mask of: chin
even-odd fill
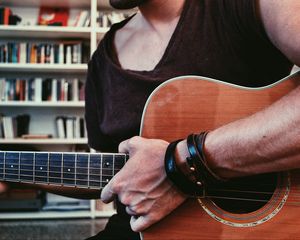
[[[148,0],[109,0],[111,6],[116,9],[131,9],[139,6],[147,1]]]

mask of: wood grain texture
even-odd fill
[[[211,130],[230,122],[246,117],[270,105],[295,88],[300,85],[300,74],[298,73],[269,87],[249,89],[222,83],[214,80],[198,77],[180,78],[168,81],[150,96],[144,112],[141,130],[141,136],[149,138],[158,138],[170,141],[185,137],[192,132],[196,133],[205,130]],[[300,202],[299,187],[299,171],[292,171],[291,176],[291,189],[287,201],[281,210],[272,218],[264,223],[254,227],[234,227],[218,222],[206,213],[196,199],[189,200],[161,221],[143,232],[143,240],[162,239],[229,239],[300,239],[300,224],[298,220],[300,205],[293,202]],[[283,193],[284,189],[278,186],[276,191]],[[264,211],[260,210],[260,217],[264,218]],[[223,215],[225,220],[226,212],[219,209]],[[249,213],[249,218],[256,213]],[[247,218],[247,213],[242,216]]]

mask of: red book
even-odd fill
[[[4,10],[4,17],[3,21],[4,19],[3,24],[5,25],[9,25],[9,17],[12,13],[10,9],[11,8],[5,7]]]
[[[68,8],[57,8],[45,7],[41,7],[39,12],[38,23],[39,25],[56,26],[68,26],[69,10]]]

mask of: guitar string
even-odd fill
[[[20,169],[20,171],[25,172],[35,172],[35,176],[38,177],[42,177],[46,178],[48,176],[41,175],[41,173],[47,174],[49,172],[49,174],[72,174],[75,176],[85,176],[87,177],[87,173],[83,173],[77,172],[77,174],[75,175],[75,173],[74,172],[64,171],[63,172],[59,171],[50,171],[35,170],[35,171],[31,169],[30,170],[26,169]],[[5,175],[12,176],[18,176],[20,175],[22,177],[31,177],[34,175],[31,175],[23,173],[19,174],[11,172],[7,172],[8,171],[19,171],[19,169],[13,169],[9,168],[6,172]],[[237,191],[234,189],[209,189],[212,191],[231,191],[240,192],[247,193],[245,192],[252,193],[257,193],[266,194],[267,192],[249,191]],[[99,172],[99,174],[91,173],[89,173],[90,177],[95,177],[99,178],[102,177],[109,178],[114,176],[115,175],[107,174]],[[62,179],[71,180],[75,180],[72,178],[64,178]],[[2,170],[4,169],[0,168],[0,172],[4,171]],[[86,179],[77,178],[80,180],[84,180]],[[267,194],[273,194],[273,192],[268,192],[269,193]],[[50,176],[50,178],[54,178],[56,177]],[[62,178],[58,178],[56,179],[60,179]],[[103,181],[101,182],[105,182],[107,181]]]
[[[264,202],[266,203],[272,201],[272,200],[255,199],[249,198],[241,198],[222,196],[208,195],[204,197],[207,198],[211,198],[211,200],[215,199],[232,200],[239,201],[258,202]],[[97,186],[90,185],[74,184],[67,183],[61,182],[49,182],[46,184],[51,185],[56,185],[70,187],[86,188],[98,190],[101,190],[104,186],[101,185]],[[289,201],[284,204],[287,205],[300,206],[300,201]],[[16,182],[33,183],[30,181],[26,180],[22,180],[20,181],[13,181]],[[43,182],[39,181],[34,182],[38,184],[40,183],[43,184]],[[60,180],[62,179],[60,178],[56,178]],[[103,183],[107,184],[107,182],[105,182]],[[203,199],[201,198],[200,198],[198,199]]]
[[[20,171],[18,170],[25,172],[35,172],[36,174],[41,173],[47,173],[62,174],[60,173],[69,174],[74,174],[75,167],[70,167],[64,166],[63,169],[70,169],[70,171],[62,171],[64,172],[59,171],[55,171],[51,170],[51,168],[57,168],[61,169],[61,165],[50,166],[50,171],[48,169],[46,165],[36,165],[34,169],[33,167],[35,166],[31,165],[23,165],[22,163],[21,167],[26,166],[30,166],[31,168],[32,169],[22,168],[12,168],[10,167],[4,168],[8,171]],[[93,172],[95,171],[99,172],[100,175],[104,175],[108,177],[112,177],[121,169],[117,168],[106,168],[104,169],[94,168],[76,167],[77,171],[77,175],[83,175],[88,174],[91,176],[97,176],[98,178],[98,173]],[[254,185],[257,186],[266,187],[270,186],[274,186],[274,184],[259,183],[259,184]],[[237,193],[236,189],[232,189],[226,188],[228,189],[211,189],[213,192],[213,190],[224,191],[236,191]],[[0,174],[5,169],[1,168],[0,168]],[[78,170],[86,170],[86,172],[79,172]],[[7,174],[15,174],[12,172],[7,172]],[[267,193],[265,192],[257,192],[256,190],[256,193]],[[40,167],[44,167],[46,169],[40,169]],[[114,174],[110,174],[107,172],[110,172]],[[270,195],[273,192],[269,192]],[[9,165],[11,164],[6,164]]]
[[[75,172],[75,167],[71,167],[64,165],[63,168],[64,170],[66,169],[70,169],[70,171],[63,171],[64,172],[52,170],[54,169],[52,168],[57,168],[61,169],[62,165],[51,165],[50,164],[49,169],[47,165],[37,165],[21,164],[20,172],[21,171],[33,172],[34,171],[38,173],[40,172],[59,173],[57,174],[63,173],[67,173],[71,174]],[[99,175],[94,172],[98,172],[101,174],[109,172],[114,173],[114,174],[106,174],[104,175],[110,176],[114,176],[116,172],[120,171],[123,168],[102,168],[102,171],[100,167],[100,166],[96,168],[92,168],[82,167],[77,166],[76,169],[78,174],[85,174],[89,173],[91,175]],[[16,163],[13,168],[9,166],[13,164],[6,164],[7,166],[5,169],[8,171],[18,171],[19,169],[18,165]],[[257,186],[273,186],[274,184],[259,183],[259,185],[254,185]],[[0,174],[4,169],[0,167]],[[78,172],[80,170],[86,170],[86,172]],[[26,168],[21,168],[24,167],[31,167],[30,169]],[[45,169],[40,169],[40,168],[44,168]]]
[[[35,178],[36,179],[47,179],[48,181],[40,181],[49,183],[49,179],[52,180],[59,180],[59,182],[67,181],[87,182],[87,180],[86,179],[76,178],[72,178],[62,177],[64,178],[58,177],[50,176],[48,179],[47,176],[38,176],[36,173]],[[275,192],[267,192],[251,191],[247,191],[243,190],[243,191],[231,189],[230,190],[226,189],[209,189],[209,191],[220,191],[218,192],[230,191],[233,193],[250,193],[263,194],[267,194],[271,195]],[[92,179],[89,180],[90,183],[101,184],[105,184],[109,181],[112,176],[108,175],[109,176],[103,175],[102,177],[99,175],[91,175],[93,176],[97,176],[97,178],[105,178],[105,180],[101,181],[96,180]],[[22,174],[20,175],[21,181],[26,181],[24,180],[30,181],[27,179],[22,179],[22,177],[31,177],[32,179],[31,183],[34,180],[32,175],[26,175]],[[226,199],[229,197],[211,195],[206,197],[222,198]],[[19,176],[18,174],[8,173],[5,174],[11,177],[12,176]],[[10,181],[13,179],[7,178],[6,181]],[[247,200],[244,198],[236,198],[242,200]],[[66,174],[70,174],[69,172],[65,172]],[[60,171],[56,173],[60,174]],[[297,196],[300,196],[298,193]],[[59,183],[58,182],[54,182],[57,183]]]
[[[124,162],[117,162],[113,163],[107,162],[102,163],[102,167],[100,161],[99,163],[91,162],[90,167],[80,166],[78,162],[76,168],[77,170],[81,170],[104,171],[113,171],[113,169],[115,173],[121,170],[122,168],[125,164]],[[23,163],[19,164],[18,162],[12,163],[5,163],[5,169],[8,170],[17,170],[19,169],[19,165],[22,167],[30,167],[31,169],[22,168],[21,170],[28,171],[34,171],[32,170],[39,171],[40,166],[41,167],[46,169],[50,168],[50,172],[51,172],[51,168],[61,168],[62,166],[61,161],[56,161],[53,163],[60,163],[57,165],[52,165],[50,161],[50,165],[46,164],[45,165],[41,164],[34,164],[36,165],[30,164],[25,164]],[[68,162],[63,161],[63,168],[65,169],[69,169],[75,171],[75,162],[72,161]],[[0,162],[0,174],[2,169],[3,172],[4,163],[1,164]],[[261,182],[259,186],[269,186],[274,184],[261,184]],[[72,163],[72,166],[68,166],[68,163]],[[87,162],[86,165],[88,165]],[[9,167],[12,166],[14,167]]]

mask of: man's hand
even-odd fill
[[[2,182],[0,182],[0,194],[5,193],[9,188],[7,184]]]
[[[119,152],[129,153],[130,159],[125,165],[106,186],[102,191],[101,198],[105,203],[107,203],[113,200],[115,196],[126,206],[126,210],[128,214],[132,215],[130,224],[133,231],[141,231],[158,221],[180,205],[186,199],[186,195],[179,192],[168,180],[164,168],[164,156],[168,143],[162,140],[151,139],[147,139],[140,137],[134,137],[119,144]]]

